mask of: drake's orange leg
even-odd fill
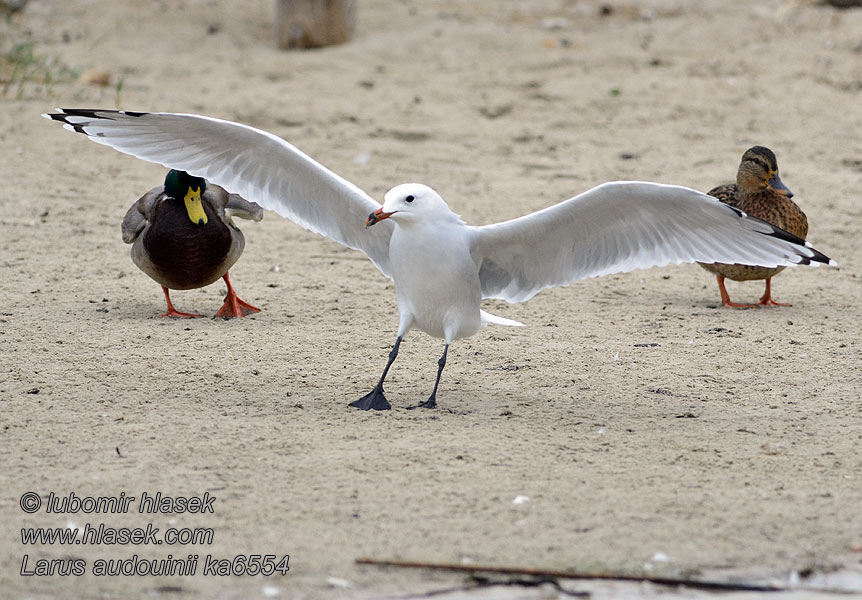
[[[766,306],[791,306],[791,304],[785,303],[779,303],[771,299],[771,277],[766,279],[766,287],[765,292],[759,301],[759,305]]]
[[[227,318],[239,317],[243,317],[253,313],[260,312],[259,309],[245,302],[238,298],[230,282],[228,274],[226,272],[223,278],[227,286],[227,294],[225,298],[224,304],[215,316]]]
[[[169,296],[169,292],[168,287],[162,286],[167,305],[168,311],[158,316],[161,317],[188,318],[200,317],[203,315],[196,314],[179,312],[173,306]]]
[[[735,303],[731,301],[725,287],[725,278],[722,274],[717,274],[717,278],[721,296],[723,306],[738,308],[751,308],[759,306],[755,304],[745,304]]]

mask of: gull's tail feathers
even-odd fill
[[[481,316],[482,328],[490,324],[513,327],[524,326],[524,324],[518,321],[508,319],[493,315],[482,310],[480,312]]]

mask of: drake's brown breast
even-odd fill
[[[163,199],[156,208],[143,243],[152,265],[172,289],[189,289],[204,286],[221,277],[226,269],[222,268],[231,247],[232,240],[231,231],[218,216],[209,201],[204,197],[202,203],[207,219],[206,225],[198,225],[191,222],[183,202],[168,198]]]

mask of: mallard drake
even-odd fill
[[[599,186],[547,208],[509,221],[481,226],[468,226],[432,188],[417,183],[399,184],[384,194],[382,205],[353,184],[321,165],[281,138],[249,126],[199,115],[82,109],[63,109],[45,116],[99,144],[211,180],[246,196],[311,230],[366,253],[383,274],[394,279],[399,318],[396,340],[380,379],[370,393],[349,404],[362,410],[391,408],[382,387],[405,335],[414,327],[445,342],[431,396],[417,406],[432,409],[452,340],[473,336],[487,324],[516,326],[521,323],[484,312],[480,304],[485,297],[515,302],[526,301],[545,288],[566,285],[584,278],[682,262],[720,262],[770,266],[835,264],[804,241],[776,227],[692,189],[644,182],[611,182]],[[367,321],[367,327],[378,327],[382,316],[376,311]]]
[[[167,305],[167,312],[158,316],[188,318],[202,315],[177,311],[170,300],[169,289],[184,290],[204,287],[223,277],[228,288],[224,303],[216,317],[242,317],[260,310],[238,298],[229,279],[228,271],[240,257],[244,248],[244,235],[232,222],[232,215],[260,222],[264,210],[257,204],[235,194],[229,194],[225,189],[182,171],[172,170],[167,173],[164,184],[147,192],[130,207],[122,221],[122,238],[125,243],[132,244],[131,255],[133,262],[145,273],[162,286]]]
[[[775,154],[767,147],[755,146],[744,152],[738,171],[736,184],[721,185],[710,190],[708,194],[717,198],[722,202],[739,209],[751,216],[759,218],[804,240],[808,231],[808,222],[805,214],[791,199],[794,195],[781,180]],[[791,306],[773,300],[771,296],[771,278],[783,270],[783,266],[767,267],[717,263],[711,264],[698,263],[705,269],[716,274],[723,306],[745,308],[763,306]],[[725,287],[725,278],[737,281],[760,280],[765,279],[766,285],[765,292],[757,304],[744,304],[732,302]]]

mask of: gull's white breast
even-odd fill
[[[467,229],[463,224],[433,222],[425,224],[398,225],[394,230],[390,242],[390,258],[399,309],[402,315],[411,314],[416,327],[430,335],[450,341],[457,338],[471,336],[481,328],[480,306],[481,300],[481,287],[476,267],[471,257]]]

